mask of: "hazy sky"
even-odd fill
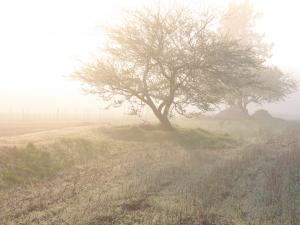
[[[92,60],[101,44],[101,31],[99,25],[112,22],[117,19],[122,9],[130,9],[140,5],[154,2],[149,0],[108,0],[20,0],[0,1],[0,112],[19,111],[23,109],[30,112],[41,111],[56,111],[58,107],[63,110],[95,110],[100,107],[96,97],[83,94],[78,83],[69,79],[69,74],[84,61]],[[259,22],[258,29],[264,32],[267,40],[274,43],[272,62],[291,74],[300,81],[300,65],[299,61],[300,45],[300,2],[292,0],[254,0],[250,1],[263,16]],[[300,114],[300,92],[288,98],[286,102],[266,106],[272,112],[278,114]],[[184,3],[193,4],[193,8],[211,6],[218,10],[222,10],[231,1],[221,0],[191,0]],[[175,1],[165,0],[163,4],[171,4]]]

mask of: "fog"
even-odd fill
[[[51,225],[55,224],[82,225],[117,225],[121,224],[150,225],[293,225],[300,224],[300,70],[299,58],[300,46],[300,18],[298,1],[226,0],[51,0],[0,0],[0,225]]]
[[[121,10],[132,9],[145,4],[152,4],[154,1],[139,1],[135,0],[123,1],[119,0],[105,1],[88,0],[70,1],[39,1],[31,0],[27,1],[16,0],[12,1],[1,1],[0,7],[0,113],[19,113],[23,112],[32,113],[56,113],[58,109],[62,112],[97,112],[105,107],[96,96],[84,94],[79,83],[69,78],[70,74],[84,62],[94,58],[98,53],[103,41],[100,27],[105,24],[112,23],[118,20]],[[296,79],[300,79],[300,68],[298,55],[300,50],[300,16],[298,11],[300,3],[292,0],[282,1],[264,1],[254,0],[250,2],[261,15],[257,25],[257,30],[263,32],[267,41],[274,44],[271,61],[286,72],[292,74]],[[281,115],[295,115],[300,114],[300,93],[298,92],[288,97],[285,102],[251,107],[251,111],[261,107],[269,110],[272,114]],[[201,8],[208,7],[220,12],[225,9],[228,3],[233,1],[216,0],[212,1],[190,1],[185,4]],[[169,6],[176,1],[160,1]]]

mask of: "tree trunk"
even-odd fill
[[[245,103],[242,98],[238,100],[237,105],[241,110],[243,112],[248,115],[249,115],[247,108],[247,104],[245,104]]]
[[[169,120],[167,116],[162,116],[158,118],[160,122],[162,127],[163,127],[163,129],[171,131],[174,130],[174,129]]]
[[[169,114],[163,114],[158,110],[154,107],[151,107],[152,110],[154,114],[159,121],[163,129],[171,131],[175,129],[173,127],[169,120],[168,115]]]
[[[249,115],[247,108],[247,107],[242,104],[239,104],[238,106],[242,112],[248,115]]]
[[[156,117],[159,121],[163,129],[170,131],[174,130],[174,129],[170,122],[168,117],[169,111],[169,107],[163,111],[163,113],[162,114],[162,109],[165,104],[163,104],[158,107],[155,106],[152,101],[150,97],[148,101],[149,102],[146,102],[153,112]]]

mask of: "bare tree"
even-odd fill
[[[288,75],[282,72],[279,68],[275,67],[266,67],[258,71],[257,82],[255,82],[255,85],[251,85],[240,88],[237,88],[235,92],[231,92],[226,101],[232,106],[234,105],[239,107],[243,112],[248,113],[247,107],[250,103],[254,103],[259,104],[268,103],[280,101],[286,98],[290,94],[297,90],[297,82]]]
[[[245,48],[238,43],[220,35],[215,28],[214,17],[207,13],[203,13],[197,16],[187,9],[178,8],[167,11],[158,8],[154,9],[145,9],[133,12],[125,18],[123,24],[113,28],[107,29],[106,33],[109,40],[99,59],[94,63],[86,65],[80,70],[76,72],[76,77],[90,86],[90,92],[97,94],[104,99],[120,105],[124,102],[129,102],[133,108],[144,106],[149,107],[165,129],[173,129],[169,119],[170,114],[174,111],[180,114],[186,115],[188,110],[192,108],[202,112],[210,110],[221,101],[226,93],[232,91],[232,87],[240,83],[246,83],[251,81],[252,77],[241,76],[240,70],[249,71],[255,67],[260,67],[263,62],[251,49]]]
[[[283,100],[286,96],[296,90],[297,86],[295,81],[285,74],[278,68],[274,66],[268,66],[264,65],[253,69],[240,71],[240,76],[250,76],[254,78],[251,83],[238,84],[233,87],[234,91],[227,93],[224,100],[231,106],[238,106],[243,112],[248,113],[247,106],[251,103],[255,103],[259,104]],[[236,3],[232,3],[222,17],[220,23],[219,32],[230,37],[231,39],[239,41],[240,44],[253,50],[258,57],[265,59],[271,55],[271,46],[264,42],[263,35],[255,31],[255,23],[258,17],[253,8],[249,3],[250,2],[246,0],[238,4]]]

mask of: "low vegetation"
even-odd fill
[[[104,134],[105,134],[114,139],[124,140],[128,141],[147,142],[171,142],[179,145],[187,149],[206,148],[210,149],[233,146],[238,143],[234,139],[227,134],[217,134],[204,130],[200,128],[194,129],[178,129],[172,132],[169,132],[162,130],[158,127],[150,126],[152,125],[146,126],[127,126],[111,128],[104,130]]]
[[[298,131],[277,124],[277,131],[273,132],[275,123],[270,127],[257,124],[249,127],[253,135],[247,139],[247,133],[241,134],[243,141],[223,132],[233,130],[232,124],[223,124],[221,130],[218,122],[209,121],[210,130],[197,128],[178,128],[172,132],[162,130],[158,127],[147,125],[91,128],[83,133],[73,134],[46,142],[17,148],[5,147],[0,152],[1,165],[0,220],[3,224],[60,224],[89,225],[110,224],[209,225],[255,225],[284,224],[295,225],[299,223],[299,187],[300,153],[297,139]],[[261,130],[269,131],[269,135],[261,135]],[[233,126],[238,128],[238,121]],[[209,124],[202,123],[204,127]]]
[[[19,184],[25,182],[25,181],[32,182],[35,180],[47,177],[52,175],[56,173],[62,166],[59,161],[53,158],[49,152],[42,151],[32,144],[30,143],[24,148],[19,149],[17,148],[11,148],[1,149],[0,166],[1,164],[0,177],[0,188],[7,187],[14,184]]]
[[[37,146],[29,142],[25,147],[6,147],[1,150],[0,160],[1,164],[1,173],[0,187],[4,188],[16,184],[32,182],[35,180],[51,176],[56,174],[60,171],[75,164],[86,162],[96,157],[104,151],[113,146],[112,142],[116,140],[120,140],[128,142],[135,142],[164,143],[169,142],[176,146],[181,146],[186,149],[206,148],[211,149],[224,148],[236,145],[236,141],[228,135],[219,135],[200,129],[182,129],[172,132],[167,132],[155,126],[119,126],[112,128],[99,128],[92,132],[95,137],[85,137],[87,138],[75,137],[59,138],[53,143],[46,145]],[[102,135],[106,141],[97,138]]]

